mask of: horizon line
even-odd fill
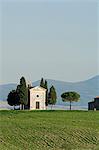
[[[96,77],[99,76],[99,74],[95,75],[89,78],[84,80],[79,80],[79,81],[63,81],[63,80],[49,79],[48,77],[47,79],[44,78],[43,79],[45,79],[45,80],[53,80],[53,81],[58,81],[58,82],[65,82],[65,83],[79,83],[79,82],[85,82],[85,81],[92,79]],[[0,84],[0,85],[8,85],[8,84],[19,84],[14,82],[12,83],[12,82],[9,82],[9,83],[2,83],[2,84]],[[34,82],[40,81],[40,79],[35,81],[32,81],[32,85]],[[25,81],[28,82],[28,80]],[[42,78],[42,77],[41,77]]]

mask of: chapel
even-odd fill
[[[33,110],[45,110],[46,108],[46,89],[42,87],[38,86],[34,87],[32,87],[30,88],[28,94],[29,92],[28,97],[28,109]]]

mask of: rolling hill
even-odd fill
[[[61,95],[63,92],[68,91],[74,91],[78,92],[81,96],[81,98],[79,102],[75,103],[73,103],[73,105],[82,106],[87,106],[89,101],[92,101],[94,97],[99,96],[99,75],[96,76],[88,80],[79,82],[72,83],[70,82],[57,81],[55,80],[47,79],[49,87],[52,85],[54,85],[56,89],[58,97],[57,104],[58,105],[68,105],[68,103],[64,104],[66,103],[62,102],[60,94]],[[0,85],[0,100],[6,100],[7,96],[10,90],[15,89],[17,85],[15,84],[6,84],[4,85]],[[39,81],[33,82],[33,86],[39,85],[40,81],[41,80],[37,80]]]

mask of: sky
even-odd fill
[[[32,82],[41,79],[42,76],[46,79],[51,79],[72,82],[80,81],[85,80],[99,74],[99,64],[98,57],[99,59],[98,46],[98,35],[99,31],[98,26],[98,10],[99,6],[97,0],[55,0],[51,1],[47,0],[16,0],[0,0],[0,47],[0,84],[7,83],[18,83],[20,79],[23,75],[27,80]]]

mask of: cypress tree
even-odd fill
[[[45,105],[48,106],[48,87],[47,80],[45,80],[45,84],[46,94],[46,98]]]
[[[52,108],[52,106],[55,105],[57,98],[57,94],[54,86],[51,86],[48,96],[48,104],[52,105],[51,106],[51,110]]]
[[[48,105],[48,87],[47,80],[44,81],[43,77],[42,79],[41,77],[40,86],[46,89],[46,99],[45,104],[47,108]]]
[[[41,78],[40,85],[41,87],[45,88],[45,85],[44,80],[45,79]]]
[[[23,107],[25,107],[23,106],[28,104],[28,89],[26,85],[26,82],[24,77],[23,76],[20,80],[20,85],[17,86],[17,90],[19,97],[19,101],[22,107],[22,108],[20,109],[25,109]]]

